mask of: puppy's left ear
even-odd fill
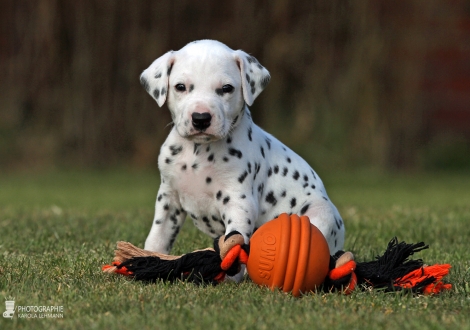
[[[267,69],[262,66],[255,57],[252,56],[241,50],[238,50],[234,52],[235,54],[235,59],[240,69],[242,84],[242,88],[244,99],[247,105],[251,106],[256,98],[262,91],[266,87],[270,80],[270,75]]]

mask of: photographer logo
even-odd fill
[[[15,303],[14,298],[7,298],[5,302],[6,311],[3,313],[3,317],[13,319],[13,318],[15,311]]]
[[[5,298],[5,306],[6,310],[3,314],[3,317],[13,319],[16,311],[17,319],[26,319],[35,318],[44,319],[49,318],[64,318],[64,307],[56,305],[27,305],[29,306],[17,305],[15,309],[15,298]]]

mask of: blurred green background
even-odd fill
[[[256,122],[306,158],[317,170],[372,169],[411,172],[440,169],[470,170],[470,2],[465,0],[399,0],[395,1],[287,0],[190,1],[40,0],[34,1],[0,0],[0,80],[0,171],[48,171],[67,168],[81,169],[122,167],[140,169],[156,169],[158,150],[169,131],[170,115],[166,108],[160,109],[139,84],[139,74],[156,58],[171,49],[175,50],[194,40],[206,38],[220,40],[233,49],[242,49],[254,55],[271,73],[272,81],[251,108]]]

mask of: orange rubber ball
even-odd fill
[[[251,280],[259,285],[267,286],[273,290],[278,288],[285,292],[290,292],[295,296],[312,291],[323,283],[329,271],[330,252],[326,240],[318,228],[311,224],[307,216],[290,215],[283,213],[277,218],[266,223],[255,232],[250,240],[250,253],[247,265],[247,270]]]

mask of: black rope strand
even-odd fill
[[[414,244],[408,244],[404,242],[399,243],[395,236],[388,244],[387,248],[382,256],[377,256],[376,260],[367,262],[357,263],[356,269],[355,271],[358,278],[358,284],[365,283],[365,282],[372,285],[376,288],[385,287],[385,288],[394,289],[393,282],[411,272],[423,266],[423,262],[421,259],[413,260],[408,260],[409,257],[415,253],[428,248],[429,246],[421,242]]]
[[[131,272],[133,277],[137,280],[152,282],[160,279],[171,282],[181,279],[197,284],[218,284],[214,279],[222,270],[220,267],[220,256],[215,252],[208,249],[203,251],[198,251],[186,254],[177,259],[171,260],[163,260],[156,256],[140,257],[134,257],[120,264],[118,268],[126,267]]]

